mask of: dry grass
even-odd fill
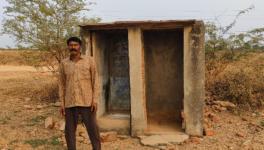
[[[23,65],[36,67],[36,68],[45,66],[49,68],[49,70],[55,71],[55,68],[54,68],[57,64],[57,62],[53,56],[52,54],[43,51],[31,50],[0,50],[0,65],[12,65],[19,66]]]
[[[41,73],[35,72],[37,73],[23,72],[18,72],[12,74],[11,76],[9,72],[9,77],[5,79],[3,77],[0,81],[1,86],[0,89],[4,95],[16,95],[23,98],[24,97],[28,97],[35,100],[40,101],[50,102],[54,102],[58,100],[58,89],[57,80],[55,76],[53,74],[49,73]],[[5,76],[3,74],[3,72],[1,76]]]
[[[0,51],[0,64],[3,65],[26,65],[26,62],[20,54],[22,52],[18,51]]]
[[[255,108],[264,106],[264,53],[249,53],[245,54],[237,53],[234,56],[230,57],[231,53],[227,52],[211,56],[213,55],[207,55],[206,64],[206,88],[208,96],[206,101],[219,100],[223,100],[230,101],[241,106],[247,106],[247,108]]]
[[[14,66],[19,66],[22,68],[28,66],[32,66],[41,71],[31,74],[25,71],[18,70],[14,70],[12,74],[5,72],[1,72],[1,79],[5,78],[7,80],[0,80],[1,84],[1,90],[3,90],[3,93],[9,95],[19,95],[24,97],[28,97],[39,100],[53,102],[58,99],[58,86],[54,74],[48,73],[41,73],[42,70],[38,67],[47,66],[47,62],[53,62],[51,61],[46,61],[46,59],[52,58],[43,52],[39,51],[27,50],[0,50],[0,65],[7,65],[11,67]],[[55,70],[54,68],[49,70]],[[6,78],[5,76],[6,73]]]

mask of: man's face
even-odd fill
[[[78,42],[70,41],[68,45],[68,50],[69,48],[70,55],[76,55],[80,53],[81,46],[80,45]]]

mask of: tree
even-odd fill
[[[91,5],[94,3],[87,3],[87,6],[85,0],[6,0],[9,4],[5,9],[4,14],[8,15],[7,16],[3,23],[3,28],[2,33],[7,34],[14,36],[17,42],[18,47],[23,47],[45,51],[47,52],[56,58],[57,62],[60,62],[67,54],[65,41],[69,37],[78,35],[78,24],[86,23],[91,22],[99,22],[101,18],[92,18],[80,17],[80,12],[90,11],[86,7]]]
[[[229,44],[229,48],[231,49],[235,49],[244,50],[250,48],[249,46],[248,48],[248,44],[246,40],[246,39],[248,35],[245,33],[241,33],[237,34],[233,34],[228,37],[229,42],[230,40]]]
[[[249,37],[249,41],[247,42],[251,45],[251,49],[256,49],[263,50],[264,48],[264,28],[258,28],[254,29],[248,32]]]
[[[207,22],[205,25],[206,31],[205,37],[206,39],[205,48],[207,52],[210,51],[222,50],[226,48],[226,42],[222,35],[220,33],[220,28],[218,28],[215,24],[211,22]]]
[[[235,34],[229,36],[225,35],[236,25],[237,21],[241,15],[248,13],[250,11],[255,8],[254,5],[251,6],[245,9],[239,11],[236,15],[234,19],[231,23],[226,26],[222,27],[221,25],[217,26],[216,25],[214,22],[207,22],[205,26],[206,26],[206,37],[205,48],[207,52],[212,52],[218,50],[230,49],[233,55],[233,49],[244,48],[249,47],[248,43],[245,40],[247,36],[247,34],[242,33],[237,35]],[[217,19],[216,17],[216,21],[219,22]]]

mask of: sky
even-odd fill
[[[81,14],[90,17],[100,17],[102,20],[102,22],[123,21],[132,20],[157,20],[198,19],[202,20],[205,22],[212,21],[217,23],[217,25],[226,26],[232,22],[239,11],[245,9],[254,5],[254,9],[243,15],[239,18],[236,24],[229,33],[237,33],[247,31],[253,29],[253,28],[264,27],[264,0],[88,0],[88,2],[96,2],[96,4],[89,7],[91,10],[88,12]],[[15,47],[15,38],[9,35],[0,35],[0,47],[4,48],[9,47]],[[3,7],[7,5],[7,3],[5,0],[1,0],[0,7],[0,18],[1,22],[5,16],[3,13]],[[1,23],[0,29],[2,29],[2,25]]]

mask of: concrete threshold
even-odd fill
[[[113,113],[109,113],[111,114],[106,114],[102,116],[97,119],[99,127],[101,131],[115,131],[119,134],[129,134],[130,132],[130,116],[129,114]]]

